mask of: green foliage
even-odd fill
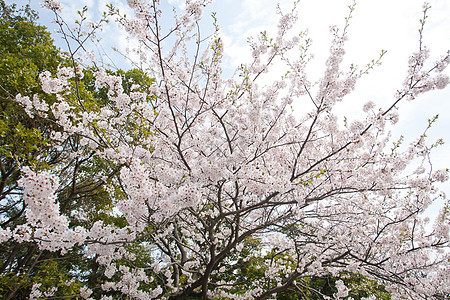
[[[65,262],[56,261],[51,259],[42,262],[31,274],[27,272],[5,274],[0,277],[0,295],[8,295],[16,288],[15,295],[16,299],[27,299],[33,285],[39,285],[39,291],[53,295],[54,297],[79,294],[81,286],[81,282],[69,275],[70,270]]]
[[[294,270],[295,268],[294,259],[286,252],[280,252],[275,249],[269,252],[264,252],[260,240],[253,238],[248,238],[244,243],[244,247],[240,252],[236,252],[230,259],[230,263],[224,263],[225,271],[218,274],[212,279],[216,282],[236,282],[229,291],[231,294],[243,295],[248,290],[260,287],[266,290],[278,286],[278,283],[266,275],[269,266],[282,266],[278,274],[282,278],[286,279],[291,272],[289,269]],[[294,283],[281,292],[277,293],[276,299],[281,300],[319,300],[324,299],[324,296],[332,297],[337,292],[336,281],[342,280],[346,286],[350,289],[349,296],[356,300],[375,295],[375,299],[390,300],[390,294],[376,281],[355,273],[342,273],[337,276],[309,277],[301,277],[295,280]]]
[[[261,250],[261,242],[257,239],[249,237],[243,242],[244,246],[241,251],[235,251],[230,257],[229,261],[225,262],[222,266],[226,271],[218,273],[214,279],[214,281],[229,282],[233,282],[237,283],[229,290],[232,294],[242,294],[259,284],[257,283],[265,278],[264,255]]]
[[[0,74],[2,90],[0,92],[3,99],[6,93],[13,96],[18,93],[25,95],[41,92],[38,75],[42,71],[47,70],[51,72],[55,72],[58,66],[63,61],[49,34],[44,26],[39,26],[34,23],[37,17],[36,13],[31,10],[28,5],[22,9],[16,9],[14,5],[8,6],[1,0],[0,41],[0,51],[2,55],[0,59]]]
[[[58,67],[63,61],[49,34],[43,26],[38,26],[34,22],[38,16],[27,6],[22,9],[17,9],[14,5],[8,6],[1,0],[0,5],[1,10],[0,31],[0,68],[0,121],[1,137],[0,148],[1,162],[6,174],[11,174],[12,178],[16,176],[18,164],[27,165],[34,165],[45,164],[48,159],[48,153],[49,145],[48,140],[51,130],[55,129],[53,125],[44,120],[36,118],[30,118],[20,106],[12,100],[18,94],[29,96],[35,94],[50,105],[54,100],[41,91],[39,77],[39,73],[46,70],[55,73]],[[1,178],[8,182],[10,178]],[[1,199],[6,196],[2,192]]]
[[[285,291],[278,294],[276,299],[283,300],[322,300],[324,295],[330,297],[337,292],[336,283],[337,280],[342,280],[346,286],[350,291],[348,296],[355,300],[359,300],[365,297],[373,296],[377,299],[384,300],[391,300],[390,295],[386,291],[382,285],[380,285],[375,281],[367,278],[359,274],[342,274],[336,277],[332,276],[320,277],[308,277],[300,279],[294,286]]]

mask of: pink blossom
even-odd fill
[[[61,11],[62,9],[61,3],[57,0],[42,0],[42,6],[49,9],[57,11]]]

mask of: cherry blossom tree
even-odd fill
[[[0,241],[33,242],[42,250],[64,253],[77,246],[83,256],[94,259],[104,270],[105,279],[94,291],[105,299],[121,294],[138,299],[185,299],[196,296],[205,299],[267,299],[291,288],[327,297],[309,283],[312,278],[335,276],[335,299],[348,298],[352,289],[342,280],[355,273],[382,284],[394,299],[438,299],[450,294],[449,217],[447,204],[432,223],[422,213],[438,198],[445,198],[435,185],[448,179],[448,171],[431,169],[430,153],[439,143],[429,143],[425,133],[436,119],[430,119],[428,125],[413,144],[403,146],[401,139],[392,143],[389,131],[398,119],[399,103],[415,99],[424,92],[445,88],[449,80],[444,71],[450,61],[449,52],[436,62],[428,62],[429,51],[421,41],[429,4],[425,4],[419,32],[418,49],[411,55],[405,80],[386,108],[370,102],[363,106],[364,118],[350,122],[340,122],[334,106],[353,91],[357,82],[380,62],[375,60],[364,68],[342,68],[349,22],[354,9],[351,4],[344,28],[331,27],[333,39],[323,75],[315,84],[305,71],[310,58],[308,36],[294,31],[296,9],[286,12],[278,9],[279,23],[274,37],[265,31],[249,41],[253,58],[239,67],[232,78],[222,75],[222,59],[225,51],[218,27],[205,34],[200,25],[203,10],[210,0],[188,0],[182,13],[176,16],[173,27],[164,29],[159,1],[128,0],[135,16],[125,16],[111,6],[109,12],[139,45],[135,50],[143,71],[154,80],[147,90],[132,82],[128,92],[123,88],[123,76],[106,72],[91,54],[89,62],[79,60],[84,43],[98,30],[100,23],[79,24],[80,30],[70,30],[60,16],[57,0],[45,0],[44,5],[54,11],[61,32],[68,42],[68,55],[74,64],[53,75],[45,72],[40,75],[43,90],[56,100],[50,107],[38,99],[17,94],[16,99],[30,115],[53,120],[62,129],[51,136],[56,149],[75,136],[79,140],[79,149],[70,156],[80,161],[97,159],[110,165],[92,179],[110,193],[115,208],[105,213],[125,218],[121,225],[99,220],[92,224],[74,226],[59,208],[67,170],[60,166],[41,171],[24,165],[19,183],[26,206],[26,224],[0,229]],[[77,92],[83,74],[82,69],[87,63],[95,67],[95,92],[105,92],[105,101],[87,105],[83,93]],[[243,275],[240,262],[257,261],[258,276],[251,279]],[[281,77],[269,76],[275,65],[286,69]],[[138,245],[148,256],[148,261],[142,261],[133,249]],[[87,299],[95,292],[86,285],[79,292]],[[31,298],[43,296],[39,285],[34,285]],[[84,215],[81,207],[75,214]],[[376,299],[373,294],[364,299]]]

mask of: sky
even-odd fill
[[[349,39],[346,45],[347,58],[344,62],[344,66],[352,63],[363,66],[378,56],[382,49],[387,50],[387,54],[383,57],[382,64],[359,82],[354,93],[347,98],[338,108],[339,113],[348,116],[357,116],[361,111],[363,105],[369,100],[385,107],[392,102],[395,91],[400,88],[405,77],[408,58],[410,54],[418,49],[418,36],[419,20],[422,16],[423,0],[359,0],[350,23]],[[273,30],[277,23],[276,6],[279,2],[282,10],[287,11],[292,7],[293,0],[216,0],[203,15],[207,18],[211,11],[216,12],[225,48],[224,69],[231,74],[233,69],[251,55],[245,42],[248,37],[266,29]],[[445,90],[432,91],[413,101],[400,105],[400,120],[393,132],[394,138],[404,134],[406,142],[410,142],[421,133],[427,124],[427,119],[439,113],[439,120],[428,133],[430,141],[442,138],[446,143],[432,155],[434,169],[450,168],[450,86]],[[333,25],[343,25],[348,12],[349,0],[302,0],[299,4],[299,22],[296,30],[307,30],[313,43],[311,50],[315,57],[307,70],[317,80],[324,68],[331,40],[329,27]],[[424,32],[424,42],[431,50],[430,62],[437,60],[450,49],[450,0],[429,0],[431,7]],[[85,6],[89,7],[88,17],[98,18],[107,3],[111,3],[122,11],[131,15],[125,0],[61,0],[63,8],[63,16],[69,23],[74,22],[77,10]],[[112,25],[105,27],[103,49],[109,53],[113,45],[123,51],[127,41],[125,35]],[[28,3],[42,15],[39,22],[51,28],[52,14],[39,8],[40,0],[5,0],[8,4],[15,3],[20,6]],[[181,7],[184,0],[161,0],[162,8]],[[111,55],[113,64],[127,69],[126,61],[120,56]],[[450,183],[445,183],[440,187],[450,198]],[[57,45],[62,47],[61,38],[55,35],[54,38]],[[450,69],[445,73],[450,76]],[[209,24],[208,18],[205,24]]]

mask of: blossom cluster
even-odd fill
[[[43,0],[42,2],[42,6],[51,10],[60,11],[61,11],[62,7],[60,1],[56,0]]]
[[[56,192],[59,185],[58,178],[54,175],[47,172],[42,172],[37,174],[26,167],[22,169],[23,177],[19,180],[19,184],[23,189],[23,197],[25,202],[29,209],[27,212],[27,217],[29,224],[34,225],[40,223],[45,227],[49,227],[59,232],[64,231],[68,227],[67,218],[59,214],[59,205],[56,200]]]

